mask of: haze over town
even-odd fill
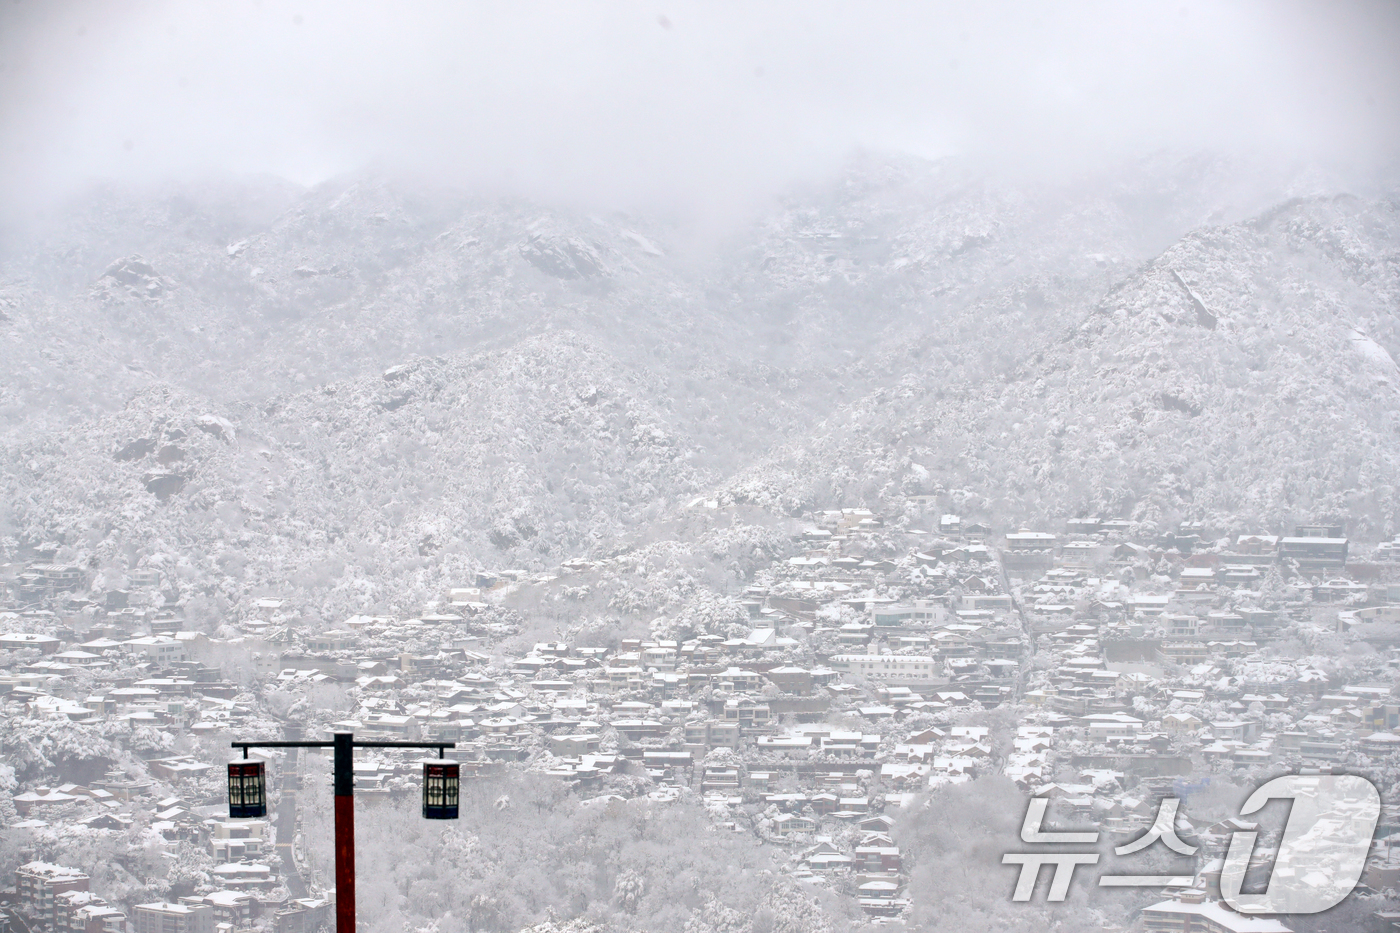
[[[358,927],[377,933],[852,930],[1389,931],[1400,913],[1400,866],[1387,841],[1400,822],[1400,120],[1400,9],[1391,3],[1069,4],[129,4],[14,2],[0,18],[0,718],[0,933],[311,933],[337,925],[332,758],[312,749],[263,749],[266,811],[229,801],[231,741],[357,740],[443,742],[460,778],[460,814],[429,802],[421,750],[361,749],[354,762]],[[1262,885],[1285,832],[1281,814],[1241,812],[1254,788],[1280,775],[1364,775],[1383,800],[1359,885],[1317,848],[1306,883],[1341,902],[1324,913],[1247,916],[1232,909],[1224,861],[1234,838],[1260,833],[1247,879]],[[1099,834],[1063,901],[1046,876],[1027,900],[1003,855],[1031,850],[1028,811],[1048,830]],[[1182,848],[1113,852],[1150,831],[1173,798]],[[1099,886],[1112,874],[1158,877],[1151,886]]]

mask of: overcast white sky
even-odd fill
[[[1161,148],[1297,156],[1359,173],[1396,157],[1400,134],[1400,3],[868,3],[386,2],[103,2],[0,0],[0,206],[40,202],[93,178],[190,177],[209,170],[273,173],[309,183],[370,164],[424,171],[453,184],[623,206],[681,204],[769,190],[828,171],[856,147],[977,156],[1014,169],[1062,173]]]

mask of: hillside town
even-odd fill
[[[996,774],[1011,780],[1058,826],[1093,827],[1120,844],[1149,831],[1165,797],[1182,800],[1177,829],[1196,849],[1173,869],[1190,884],[1140,892],[1143,930],[1282,933],[1290,926],[1234,913],[1220,902],[1221,865],[1231,832],[1257,824],[1193,816],[1192,798],[1223,779],[1255,784],[1277,774],[1365,773],[1387,790],[1400,771],[1400,538],[1361,550],[1335,525],[1297,526],[1284,535],[1183,523],[1166,534],[1131,522],[1082,517],[1055,529],[997,529],[941,511],[933,497],[915,497],[895,534],[876,511],[856,507],[808,514],[786,556],[754,572],[750,586],[722,597],[743,616],[700,631],[653,623],[649,638],[586,629],[528,643],[522,594],[567,590],[596,577],[607,561],[570,560],[548,574],[483,570],[410,618],[358,614],[314,631],[300,623],[296,601],[270,594],[250,599],[216,632],[190,629],[173,582],[154,568],[130,567],[124,588],[98,592],[68,547],[17,548],[3,567],[8,600],[0,619],[1,786],[12,848],[3,933],[223,933],[255,927],[280,933],[311,933],[332,920],[335,888],[307,853],[294,791],[311,764],[291,751],[268,752],[277,806],[265,820],[229,820],[223,780],[231,740],[352,732],[357,738],[449,741],[465,782],[510,771],[539,772],[591,805],[643,797],[661,807],[683,799],[703,805],[715,829],[782,849],[792,878],[851,897],[874,923],[906,910],[910,865],[897,840],[900,817],[949,786]],[[369,805],[418,793],[418,756],[386,750],[356,760],[355,791]],[[1390,852],[1400,810],[1386,807],[1361,889],[1400,887],[1400,859]],[[78,837],[121,865],[129,882],[115,887],[109,867],[49,861],[58,841]]]
[[[11,1],[0,22],[0,652],[0,933],[1400,933],[1400,292],[1400,1],[1186,2],[617,3]]]

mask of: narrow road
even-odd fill
[[[1000,577],[1003,590],[1011,599],[1012,609],[1020,621],[1020,625],[1028,644],[1028,651],[1018,666],[1013,695],[1010,701],[1014,704],[1020,704],[1036,651],[1035,635],[1022,607],[1016,592],[1012,586],[1000,553],[998,556]]]
[[[305,898],[309,896],[305,882],[301,875],[295,858],[294,843],[296,832],[296,807],[297,793],[300,788],[299,763],[300,748],[289,748],[282,775],[283,786],[277,812],[275,849],[282,860],[282,870],[285,881],[292,898]]]

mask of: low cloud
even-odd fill
[[[970,156],[1012,171],[1061,175],[1164,149],[1311,162],[1353,178],[1393,163],[1400,134],[1400,8],[1393,4],[1025,4],[355,3],[17,3],[7,7],[0,33],[0,131],[5,139],[0,197],[7,206],[37,205],[100,177],[148,181],[212,172],[271,173],[308,183],[373,164],[483,191],[594,205],[701,212],[747,201],[830,172],[856,148]]]

